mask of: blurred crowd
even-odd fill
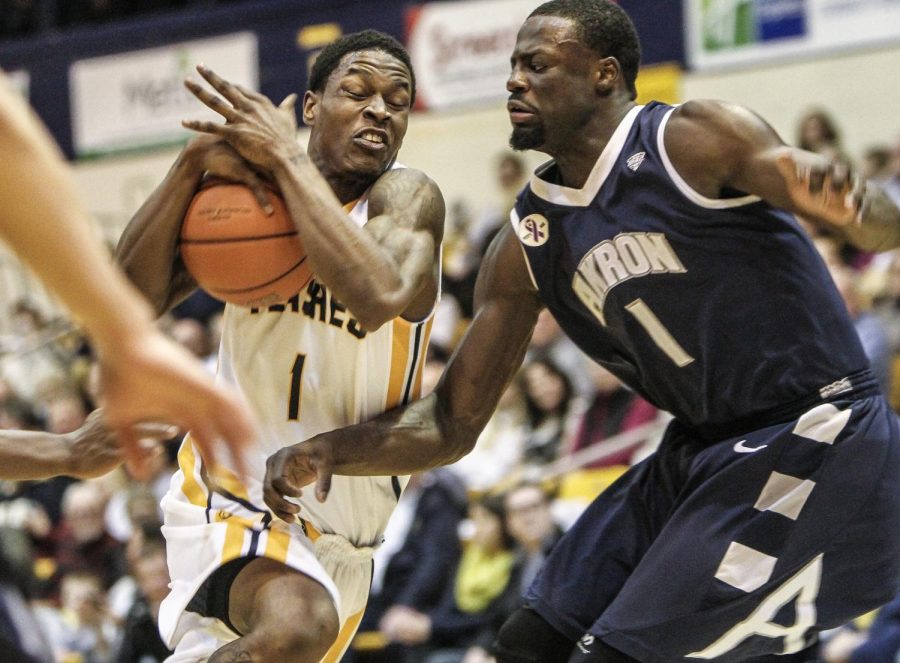
[[[190,7],[206,7],[227,2],[235,2],[240,0],[0,0],[0,38],[11,38],[29,36],[55,29],[65,29],[85,24],[93,24],[113,21],[136,15],[175,10]]]
[[[345,661],[359,663],[488,663],[496,631],[516,605],[550,549],[585,506],[620,474],[655,448],[668,417],[585,357],[564,335],[550,315],[541,315],[525,363],[472,452],[457,464],[412,477],[376,555],[371,602]],[[0,640],[5,652],[19,649],[20,657],[3,656],[4,661],[86,663],[153,663],[168,654],[156,631],[156,614],[168,582],[158,503],[174,470],[175,440],[138,476],[122,468],[100,480],[82,481],[63,477],[44,482],[0,482]],[[29,300],[19,300],[9,309],[10,333],[0,338],[0,429],[43,430],[64,434],[77,431],[97,404],[96,370],[90,348],[66,320],[50,320]],[[423,378],[423,392],[432,389],[472,317],[475,274],[489,242],[502,225],[528,176],[523,160],[511,153],[495,156],[496,181],[503,195],[498,204],[480,207],[475,200],[449,201],[444,249],[443,290]],[[809,228],[846,302],[870,361],[895,409],[900,410],[900,253],[869,255],[852,249],[837,237]],[[820,659],[829,663],[880,661],[891,663],[900,647],[900,601],[826,636]],[[169,334],[214,370],[223,305],[198,292],[160,322]],[[900,199],[900,142],[873,147],[852,164]],[[811,150],[848,161],[834,120],[816,110],[801,121],[796,142]]]

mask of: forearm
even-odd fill
[[[104,250],[90,219],[75,191],[71,176],[61,156],[44,128],[20,99],[16,99],[0,79],[0,150],[5,166],[0,183],[0,197],[4,202],[0,233],[22,259],[61,300],[93,337],[102,343],[109,343],[132,327],[149,319],[149,312],[114,266],[110,257]]]
[[[369,312],[384,296],[385,292],[400,289],[403,281],[395,263],[374,237],[354,223],[349,217],[316,166],[305,153],[298,153],[279,160],[279,165],[274,174],[299,233],[314,273],[354,315],[358,319],[365,324]]]
[[[421,472],[456,461],[471,450],[481,429],[454,422],[440,411],[440,404],[437,395],[433,394],[408,406],[389,411],[368,422],[332,431],[313,438],[328,441],[333,459],[333,472],[340,475],[373,476],[407,475]]]
[[[121,236],[116,252],[116,257],[130,279],[151,302],[157,316],[165,312],[195,286],[186,273],[178,255],[178,244],[181,225],[185,213],[199,185],[203,173],[190,145],[179,156],[162,182],[134,216]]]
[[[65,437],[41,432],[4,430],[0,432],[0,473],[3,480],[41,480],[71,472],[71,454]]]

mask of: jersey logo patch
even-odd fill
[[[540,246],[546,243],[549,238],[549,224],[547,218],[539,214],[532,214],[523,219],[519,225],[518,232],[520,240],[526,245],[534,247]]]
[[[642,151],[632,155],[626,160],[626,164],[629,169],[636,172],[643,162],[645,158],[646,153]]]

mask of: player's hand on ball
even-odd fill
[[[251,190],[260,206],[270,216],[274,211],[269,199],[268,190],[261,177],[251,166],[228,142],[221,138],[203,133],[194,138],[188,145],[188,149],[194,156],[200,170],[209,177],[220,178],[231,182],[243,184]]]
[[[792,201],[802,213],[828,222],[838,227],[858,223],[862,217],[865,187],[865,181],[853,172],[846,163],[836,160],[830,161],[816,155],[810,155],[795,150],[785,149],[776,158],[777,167],[787,187],[788,193]]]
[[[268,458],[264,483],[264,501],[277,517],[290,523],[295,522],[299,507],[285,497],[300,497],[303,487],[315,482],[316,498],[321,502],[325,501],[330,490],[333,469],[333,458],[330,445],[315,437],[303,442],[283,448]]]
[[[186,120],[182,123],[186,128],[219,136],[228,141],[243,158],[266,171],[272,171],[278,164],[280,158],[300,150],[296,140],[297,124],[295,110],[297,95],[292,93],[277,107],[264,95],[231,83],[203,65],[197,65],[197,71],[221,96],[209,91],[191,79],[185,80],[185,86],[205,105],[222,116],[227,121],[223,124],[206,121]]]

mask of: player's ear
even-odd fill
[[[594,71],[595,88],[601,96],[607,96],[613,92],[621,79],[621,66],[616,58],[611,56],[596,60]]]
[[[308,91],[304,94],[302,110],[302,117],[304,124],[310,127],[314,126],[315,124],[318,113],[318,106],[320,101],[320,97],[316,92]]]

